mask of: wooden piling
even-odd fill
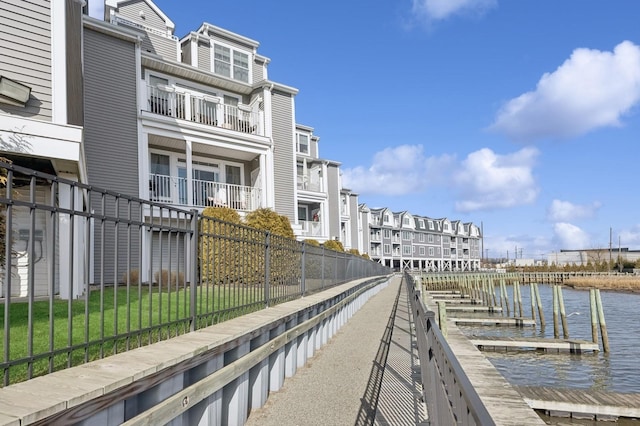
[[[544,311],[542,306],[541,299],[538,286],[537,283],[534,283],[534,287],[536,300],[536,303],[538,307],[538,311],[539,315],[541,328],[544,329],[546,324],[545,322]]]
[[[442,334],[446,339],[447,335],[447,331],[446,310],[446,305],[444,301],[439,301],[437,302],[438,308],[438,320],[439,326]]]
[[[591,318],[592,340],[593,343],[598,343],[597,319],[596,293],[595,289],[590,289],[589,294],[590,292],[590,314]]]
[[[606,353],[608,353],[610,348],[609,347],[608,335],[606,327],[605,319],[599,289],[595,290],[596,297],[596,301],[598,314],[598,318],[600,325],[600,330],[602,338],[603,350]]]
[[[559,332],[558,309],[559,307],[557,285],[553,284],[553,314],[554,334],[554,338],[557,339],[559,338]]]
[[[531,304],[530,302],[531,308],[531,316],[535,323],[536,317],[536,301],[535,296],[534,283],[530,283],[530,296]]]
[[[560,312],[561,319],[563,331],[563,336],[565,339],[569,339],[569,333],[567,320],[564,303],[563,301],[562,288],[559,284],[557,287],[558,297]]]

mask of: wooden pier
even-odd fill
[[[556,417],[572,417],[584,419],[588,418],[598,420],[615,420],[619,417],[640,419],[640,394],[630,394],[591,390],[543,387],[515,386],[515,388],[531,408],[544,412],[548,415]]]
[[[474,336],[469,339],[475,346],[482,350],[487,350],[491,349],[496,350],[500,349],[507,350],[512,347],[518,350],[523,350],[527,349],[539,351],[552,352],[566,352],[575,354],[579,354],[585,352],[599,352],[599,344],[583,340],[569,339],[526,338],[502,337],[480,336]]]
[[[448,312],[486,312],[490,313],[497,312],[502,312],[502,308],[498,306],[473,305],[464,305],[466,306],[448,304],[448,302],[444,302],[447,303],[446,308]]]
[[[535,320],[529,318],[507,317],[476,318],[453,317],[449,317],[449,320],[461,325],[465,325],[510,326],[518,327],[529,326],[535,326]]]

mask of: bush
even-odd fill
[[[286,216],[282,216],[270,209],[266,208],[262,208],[249,213],[245,219],[245,224],[250,227],[270,232],[273,234],[289,238],[294,239],[295,235],[291,226],[289,220]]]
[[[134,269],[127,273],[126,272],[123,274],[122,281],[123,283],[127,283],[127,279],[130,285],[135,285],[139,284],[139,271],[138,269]]]
[[[295,239],[295,235],[287,217],[279,215],[275,212],[269,209],[263,208],[254,211],[248,214],[245,219],[245,224],[250,227],[271,233],[270,244],[270,270],[271,284],[291,284],[299,282],[301,255],[299,251],[299,244]],[[264,251],[261,251],[253,256],[255,273],[257,278],[264,272],[265,266]]]
[[[243,281],[240,265],[243,257],[237,255],[243,244],[239,241],[242,232],[240,215],[234,210],[227,207],[208,207],[203,210],[203,217],[200,221],[200,230],[201,234],[199,258],[200,262],[200,272],[202,281],[217,284],[225,282],[232,282]]]
[[[360,256],[360,254],[358,250],[359,249],[352,248],[347,251],[348,253],[356,256]]]
[[[163,270],[154,274],[154,282],[158,285],[166,288],[169,284],[173,287],[180,286],[184,286],[185,281],[183,272],[177,273],[173,271],[170,274],[168,269],[163,269]]]
[[[322,245],[327,249],[333,250],[335,251],[344,252],[344,248],[341,242],[337,240],[328,240]]]
[[[316,247],[320,247],[320,243],[317,240],[313,239],[305,239],[304,241],[307,245]]]

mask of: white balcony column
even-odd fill
[[[150,177],[150,157],[148,143],[148,133],[142,131],[139,127],[139,143],[138,147],[139,169],[139,196],[143,199],[150,200],[150,183],[149,185]]]
[[[190,121],[194,121],[192,117],[191,110],[192,106],[191,101],[191,97],[192,95],[188,92],[184,94],[184,119]],[[176,100],[178,101],[179,97],[178,93],[176,93]]]
[[[192,141],[188,140],[185,141],[186,159],[186,180],[187,202],[188,206],[192,206],[194,202],[193,197],[193,177],[192,168],[193,170],[192,161]]]
[[[66,21],[65,2],[51,2],[51,78],[52,122],[58,124],[67,124],[67,87],[66,50],[67,44],[66,40],[65,25]]]
[[[274,194],[275,190],[273,163],[273,148],[271,148],[264,154],[260,155],[260,163],[262,187],[262,207],[271,208],[275,206]]]
[[[60,298],[65,300],[78,298],[83,292],[84,270],[84,263],[85,259],[84,252],[84,232],[86,228],[83,217],[79,215],[72,215],[61,213],[59,217],[59,252],[66,261],[60,261],[59,269],[60,289]],[[60,184],[58,194],[60,207],[69,209],[73,207],[73,211],[82,211],[82,198],[77,188],[66,184]],[[77,176],[61,172],[60,177],[77,182]],[[72,261],[68,261],[70,255]],[[73,239],[71,236],[73,228]]]

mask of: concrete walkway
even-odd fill
[[[415,425],[426,422],[426,408],[421,400],[416,350],[413,343],[414,336],[410,321],[407,294],[399,275],[391,279],[389,286],[369,300],[312,359],[291,378],[287,378],[281,391],[271,393],[265,406],[260,409],[252,411],[246,424],[250,426],[329,425]]]

